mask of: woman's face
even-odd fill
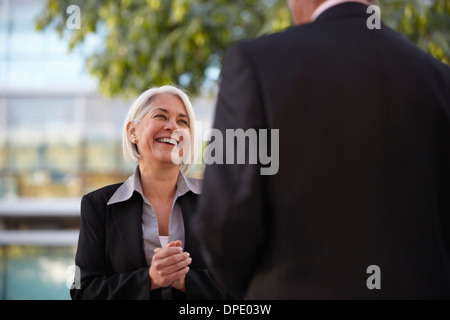
[[[140,162],[149,163],[160,162],[158,163],[174,164],[172,160],[171,153],[174,147],[183,141],[183,135],[189,134],[189,119],[184,104],[180,98],[172,94],[164,93],[155,97],[150,108],[139,124],[135,126],[132,123],[129,127],[129,134],[137,140],[136,144],[138,148],[140,156]]]

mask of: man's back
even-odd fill
[[[366,5],[348,3],[329,9],[313,23],[235,46],[232,50],[245,58],[256,79],[264,124],[268,129],[280,129],[279,154],[279,171],[275,176],[260,177],[265,197],[249,196],[249,201],[264,201],[264,208],[265,233],[263,254],[248,283],[248,297],[253,298],[320,298],[368,299],[375,298],[437,298],[450,297],[449,251],[450,213],[450,69],[419,50],[409,42],[383,25],[380,30],[367,28]],[[224,83],[220,95],[227,95],[228,84]],[[209,185],[206,171],[205,189]],[[216,125],[221,126],[218,116]]]

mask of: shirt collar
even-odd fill
[[[363,0],[328,0],[319,5],[313,13],[310,20],[314,21],[316,20],[318,16],[327,10],[332,7],[343,3],[352,2],[356,2],[368,5],[370,5],[369,1]]]
[[[188,177],[184,176],[180,171],[177,182],[177,189],[175,197],[179,197],[185,194],[189,191],[191,191],[196,194],[201,194],[202,190],[202,180]]]
[[[140,175],[139,168],[137,165],[133,174],[120,186],[109,200],[107,204],[108,205],[120,202],[124,202],[132,197],[134,191],[138,191],[144,199],[142,188],[140,181]],[[185,176],[180,171],[177,181],[175,199],[182,196],[188,192],[191,191],[196,194],[201,194],[202,184],[202,180],[191,178]]]

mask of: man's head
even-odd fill
[[[311,17],[313,13],[318,6],[328,0],[288,0],[288,5],[290,9],[293,20],[296,25],[300,25],[311,22]]]
[[[287,0],[295,25],[300,25],[312,22],[311,16],[318,7],[323,3],[331,0]],[[377,0],[366,0],[367,3],[377,3]]]

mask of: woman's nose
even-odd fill
[[[172,132],[178,129],[178,126],[176,120],[177,119],[171,118],[166,122],[165,127],[164,129],[172,131]]]

